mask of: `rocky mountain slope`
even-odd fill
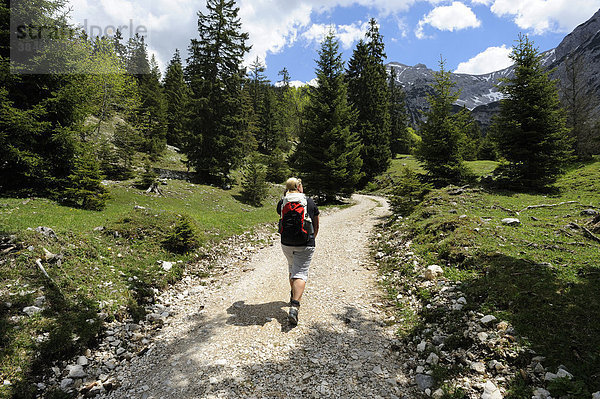
[[[551,77],[555,79],[565,79],[567,60],[578,58],[585,67],[581,72],[582,78],[586,81],[591,93],[596,96],[600,95],[600,63],[600,9],[591,19],[580,25],[564,38],[557,48],[542,52],[544,66],[553,71]],[[490,125],[492,115],[499,110],[499,102],[503,97],[497,86],[502,78],[511,77],[514,66],[483,75],[457,74],[452,74],[452,78],[460,92],[460,98],[455,104],[460,107],[465,106],[473,112],[474,116],[484,128]],[[432,92],[430,85],[434,82],[434,71],[423,64],[409,66],[396,62],[391,62],[385,66],[388,70],[395,69],[398,83],[403,87],[406,93],[408,113],[414,126],[422,119],[421,110],[428,109],[427,94]]]

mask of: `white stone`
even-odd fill
[[[372,369],[372,371],[373,373],[379,375],[383,374],[383,372],[380,366],[378,365],[376,366]]]
[[[558,378],[565,378],[572,379],[573,377],[573,375],[566,370],[562,368],[559,368],[557,374],[556,374]]]
[[[592,399],[600,399],[600,391],[596,392],[592,394]]]
[[[491,315],[486,315],[480,319],[480,322],[483,324],[488,324],[497,320],[495,316]]]
[[[66,378],[62,380],[60,384],[60,388],[64,391],[68,389],[73,383],[73,380],[70,378]]]
[[[34,302],[34,305],[41,308],[44,304],[46,300],[45,296],[42,295],[42,296],[37,297]]]
[[[30,317],[43,311],[42,310],[42,309],[36,306],[34,306],[24,307],[23,312],[30,316]]]
[[[419,352],[423,352],[426,348],[426,343],[425,341],[421,341],[417,346],[417,351]]]
[[[484,363],[480,362],[472,362],[470,366],[471,369],[481,374],[485,373],[486,369]]]
[[[415,377],[415,381],[420,389],[423,391],[432,387],[434,383],[434,380],[432,376],[421,374],[417,374]]]
[[[86,356],[79,356],[77,360],[77,364],[83,366],[87,366],[89,362]]]
[[[551,399],[551,395],[549,391],[548,391],[543,388],[536,388],[533,393],[535,399]]]
[[[488,337],[488,334],[485,332],[479,332],[477,335],[478,339],[483,343],[483,342],[487,341]]]
[[[467,304],[467,301],[465,297],[460,297],[457,301],[457,303],[463,304],[463,305]]]
[[[173,263],[171,262],[163,261],[161,265],[162,269],[166,271],[170,271],[172,269],[173,265]]]
[[[551,381],[557,378],[557,375],[553,373],[549,372],[547,372],[544,377],[544,380],[547,381]]]
[[[85,378],[87,375],[83,369],[83,366],[78,364],[79,365],[71,365],[67,366],[67,370],[69,371],[68,376],[68,378],[76,379],[81,378]]]
[[[504,397],[503,396],[500,390],[493,382],[489,381],[487,381],[484,386],[484,391],[481,397],[481,399],[501,399]]]
[[[227,360],[223,358],[224,359],[219,359],[215,361],[215,365],[219,366],[223,366],[227,365]]]
[[[512,226],[520,225],[521,223],[519,219],[515,218],[504,218],[506,219],[502,219],[502,224]]]
[[[438,265],[431,265],[429,266],[428,266],[425,272],[425,278],[428,280],[434,280],[439,277],[443,275],[444,272],[442,268]]]
[[[444,392],[443,389],[440,388],[433,392],[432,397],[435,399],[440,399],[444,396]]]
[[[437,365],[439,361],[439,358],[435,353],[431,352],[426,361],[429,364],[433,365]]]

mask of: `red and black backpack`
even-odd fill
[[[307,205],[306,200],[302,201],[298,200],[297,202],[293,199],[291,200],[286,197],[282,202],[281,215],[279,222],[279,232],[281,235],[281,242],[283,245],[294,246],[303,246],[307,244],[309,238],[311,221],[307,211]]]

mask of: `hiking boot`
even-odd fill
[[[291,324],[293,325],[297,325],[298,321],[298,315],[300,304],[300,302],[292,299],[288,318]]]
[[[298,324],[298,314],[299,308],[292,306],[289,311],[289,315],[288,318],[290,323],[295,326],[296,325]]]

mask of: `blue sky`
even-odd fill
[[[459,72],[481,74],[504,68],[509,65],[508,54],[519,32],[528,34],[542,52],[556,47],[565,35],[590,18],[600,7],[600,0],[330,0],[326,1],[306,0],[238,0],[243,27],[249,34],[253,48],[246,58],[247,63],[257,57],[266,63],[268,79],[274,82],[278,80],[278,71],[286,66],[293,80],[305,82],[314,78],[315,62],[320,41],[326,31],[332,26],[336,31],[345,60],[349,59],[357,41],[363,36],[367,21],[372,17],[377,19],[386,46],[387,62],[398,62],[409,65],[422,63],[436,70],[441,56],[445,59],[447,68]],[[98,26],[106,29],[118,25],[145,26],[149,32],[149,47],[164,69],[177,47],[185,59],[191,38],[197,35],[197,11],[205,8],[205,2],[200,0],[71,0],[72,19],[75,23]]]

